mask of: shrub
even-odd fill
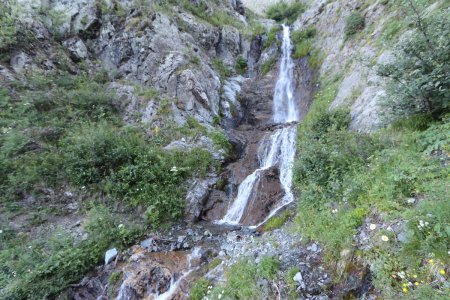
[[[247,60],[241,56],[239,56],[236,61],[235,69],[236,69],[237,74],[238,74],[242,75],[246,73],[247,69]]]
[[[208,280],[204,278],[200,278],[193,284],[190,290],[189,296],[191,300],[202,300],[207,294],[208,288],[211,284],[212,283]]]
[[[449,111],[450,87],[450,78],[448,74],[450,55],[449,49],[450,45],[449,39],[443,37],[448,36],[450,32],[449,25],[450,19],[449,15],[450,8],[434,16],[428,20],[422,20],[416,31],[402,39],[395,48],[393,61],[387,64],[379,66],[378,74],[389,79],[386,90],[387,94],[382,104],[387,121],[391,121],[405,116],[419,114],[426,114],[437,120]]]
[[[15,44],[17,37],[17,30],[15,18],[12,12],[12,7],[2,2],[0,5],[0,49],[4,50]]]
[[[313,44],[313,39],[316,34],[316,29],[314,26],[310,26],[304,29],[295,31],[292,34],[292,42],[294,43],[295,49],[293,56],[293,58],[298,59],[304,57],[308,57],[308,61],[311,68],[316,69],[319,67],[320,63],[319,55],[318,51],[314,49]]]
[[[257,267],[254,263],[247,260],[241,260],[230,267],[230,269],[226,271],[226,280],[225,284],[219,286],[214,289],[211,293],[213,299],[218,299],[218,295],[220,294],[226,299],[260,299],[260,290],[257,285],[258,272]]]
[[[258,274],[263,278],[271,280],[275,279],[275,278],[279,271],[280,265],[280,264],[279,260],[273,257],[267,256],[262,258],[258,265]]]
[[[359,13],[357,12],[352,12],[346,19],[344,31],[346,39],[352,36],[364,28],[365,24],[365,20],[363,16]]]
[[[225,79],[231,76],[232,74],[232,70],[226,66],[225,65],[221,59],[214,59],[212,62],[213,67],[219,74],[221,78],[221,79]]]
[[[311,26],[308,27],[304,29],[302,29],[292,32],[291,37],[293,43],[296,44],[308,39],[314,38],[316,35],[317,31],[315,27],[311,25]]]
[[[58,230],[48,236],[31,242],[24,238],[25,235],[19,236],[6,248],[0,250],[0,263],[2,270],[0,277],[2,288],[0,292],[0,299],[43,299],[53,296],[65,288],[69,284],[80,280],[88,270],[101,261],[106,250],[111,246],[122,247],[126,246],[142,234],[141,228],[127,224],[116,215],[111,214],[105,207],[97,207],[89,212],[85,227],[88,233],[88,238],[77,243],[68,233]]]
[[[67,175],[71,182],[80,186],[95,183],[100,183],[105,177],[109,175],[115,170],[119,169],[123,165],[132,162],[135,157],[144,146],[143,140],[136,131],[119,131],[110,124],[104,122],[99,124],[85,125],[79,128],[79,130],[72,132],[61,142],[61,146],[65,149],[65,162]]]
[[[272,19],[278,22],[285,22],[291,25],[305,9],[304,4],[297,0],[290,3],[280,2],[275,4],[271,6],[267,9],[266,16],[270,19]]]

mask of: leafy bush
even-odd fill
[[[280,264],[279,260],[273,257],[267,256],[262,258],[258,265],[258,274],[263,278],[274,280],[279,271],[280,265]]]
[[[280,2],[275,4],[271,6],[267,9],[266,16],[270,19],[272,19],[278,22],[285,22],[291,25],[305,9],[304,4],[297,0],[290,3]]]
[[[108,123],[102,122],[103,123],[92,125],[85,125],[78,130],[70,133],[60,144],[65,150],[65,159],[66,171],[71,182],[80,186],[95,183],[99,183],[107,176],[125,164],[131,163],[136,157],[145,145],[143,138],[135,131],[119,131]]]
[[[16,41],[17,30],[15,18],[11,11],[12,10],[11,6],[6,4],[3,1],[0,5],[0,49],[6,49],[14,44]]]
[[[352,12],[346,19],[344,31],[346,39],[352,36],[364,28],[365,24],[365,20],[363,16],[359,13],[357,12]]]
[[[247,65],[247,60],[241,56],[239,56],[236,61],[235,69],[236,69],[237,74],[243,75],[244,74],[247,72],[247,68],[248,64]]]
[[[89,212],[85,227],[88,233],[88,239],[77,242],[67,233],[59,230],[46,237],[29,242],[24,235],[18,235],[4,248],[0,249],[0,263],[2,271],[0,275],[0,283],[2,287],[0,294],[1,299],[43,299],[55,295],[68,285],[81,279],[89,269],[101,261],[106,250],[110,247],[124,247],[141,235],[143,231],[140,227],[124,222],[120,217],[111,213],[104,207],[96,207]]]
[[[258,281],[263,278],[266,279],[271,280],[275,279],[279,271],[280,263],[276,258],[265,256],[267,257],[262,257],[260,263],[257,265],[252,261],[244,259],[237,262],[225,271],[226,281],[212,289],[209,295],[211,299],[218,299],[222,298],[227,299],[261,299],[261,292],[258,286]]]
[[[304,29],[302,29],[292,32],[291,37],[293,43],[296,44],[308,39],[314,38],[316,35],[317,31],[315,27],[311,25]]]
[[[450,58],[450,40],[446,38],[449,34],[450,8],[426,20],[419,17],[417,30],[400,41],[393,52],[394,58],[392,62],[379,66],[378,74],[389,79],[387,87],[387,96],[384,100],[385,115],[388,121],[410,115],[419,114],[426,114],[435,119],[439,119],[449,111],[450,87],[450,78],[448,74]]]
[[[424,151],[424,153],[429,155],[435,152],[442,151],[445,153],[450,153],[450,118],[444,118],[443,124],[431,124],[430,127],[421,133],[417,141]]]
[[[194,283],[190,290],[189,296],[191,300],[202,300],[207,294],[208,288],[211,284],[212,283],[208,280],[204,278],[201,278],[195,282]]]

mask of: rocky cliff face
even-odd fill
[[[12,49],[9,60],[1,66],[2,85],[6,86],[15,79],[25,80],[25,75],[34,73],[65,72],[76,74],[84,70],[91,72],[103,70],[107,75],[110,88],[117,96],[116,104],[120,109],[123,118],[126,122],[149,127],[152,131],[158,128],[184,126],[191,117],[211,132],[219,130],[218,119],[224,124],[233,119],[233,115],[224,113],[230,106],[228,98],[223,96],[222,89],[226,79],[221,72],[233,69],[239,56],[246,57],[250,49],[250,42],[237,27],[242,28],[246,23],[245,11],[240,1],[228,1],[218,4],[202,0],[191,7],[199,6],[212,18],[221,13],[232,22],[219,25],[198,17],[188,6],[168,4],[164,1],[148,1],[144,2],[128,1],[36,1],[18,1],[19,13],[23,23],[37,39],[34,43]],[[191,190],[188,194],[186,211],[189,221],[199,218],[201,204],[209,193],[209,189],[219,178],[211,173],[205,180],[193,180]],[[185,137],[168,145],[168,149],[188,149],[199,146],[209,150],[217,160],[224,161],[224,151],[216,149],[212,140],[205,135],[194,138]],[[231,104],[238,114],[242,114],[239,106]]]
[[[389,51],[383,51],[379,44],[372,41],[378,39],[385,22],[390,18],[385,12],[386,7],[377,1],[363,7],[362,12],[365,19],[366,27],[375,26],[373,32],[369,38],[347,40],[344,32],[346,19],[351,12],[361,8],[363,4],[361,1],[336,1],[332,3],[325,1],[312,1],[305,12],[294,25],[295,28],[304,28],[311,25],[315,27],[318,33],[315,42],[316,47],[320,48],[323,61],[319,71],[319,76],[325,78],[340,77],[336,95],[331,107],[350,106],[352,120],[351,129],[358,131],[371,131],[376,129],[380,126],[378,102],[384,94],[381,81],[372,67],[375,62],[380,63],[389,59]]]

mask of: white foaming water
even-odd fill
[[[287,123],[295,121],[298,121],[298,110],[296,102],[294,98],[294,64],[291,56],[292,50],[292,44],[290,38],[290,31],[289,26],[283,25],[283,32],[282,55],[280,66],[279,76],[275,88],[273,103],[273,119],[275,123]]]
[[[296,146],[297,129],[295,123],[276,130],[269,136],[264,138],[260,145],[259,168],[245,178],[238,188],[238,195],[224,217],[217,223],[236,225],[240,222],[250,197],[264,170],[266,170],[278,164],[280,171],[280,182],[285,193],[283,198],[278,205],[269,215],[263,223],[280,209],[294,200],[292,192],[292,165],[294,161]],[[290,36],[290,30],[288,26],[283,25],[283,33],[282,54],[279,77],[276,84],[273,102],[273,122],[284,124],[299,121],[299,114],[294,95],[293,85],[294,64],[291,57],[292,47]]]

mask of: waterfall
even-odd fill
[[[292,166],[295,156],[297,131],[296,124],[288,124],[299,120],[299,114],[297,104],[294,98],[294,64],[291,57],[292,49],[292,44],[290,38],[290,30],[288,26],[283,25],[283,38],[279,77],[276,84],[273,100],[273,119],[274,123],[287,124],[281,128],[276,130],[269,135],[265,137],[259,146],[259,168],[245,178],[239,186],[237,196],[223,218],[218,223],[230,224],[235,225],[239,224],[251,195],[255,186],[259,181],[263,171],[278,165],[280,172],[280,182],[285,194],[278,205],[269,215],[266,220],[276,213],[282,207],[292,202],[294,198],[291,190],[292,186]]]

